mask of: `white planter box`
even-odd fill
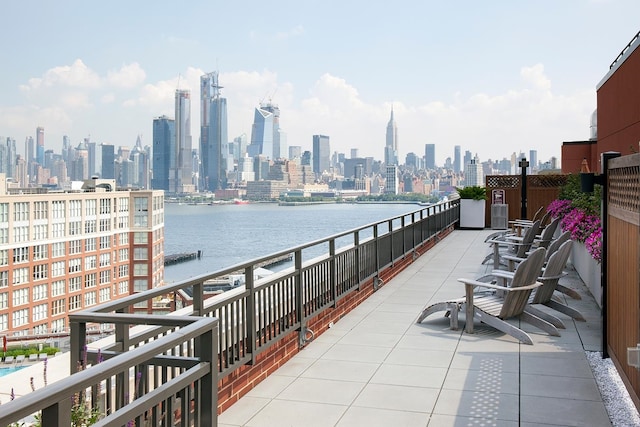
[[[485,212],[486,200],[460,199],[460,228],[470,228],[483,229],[485,226]]]
[[[572,248],[571,261],[576,271],[589,290],[600,307],[602,307],[601,266],[598,262],[591,257],[584,244],[574,241]]]

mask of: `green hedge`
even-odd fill
[[[41,352],[37,346],[31,346],[27,348],[8,348],[4,356],[11,356],[15,357],[21,355],[30,356],[28,355],[35,354],[46,353],[47,355],[52,356],[56,354],[56,353],[60,351],[58,348],[47,346],[43,347]]]

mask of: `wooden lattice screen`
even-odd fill
[[[607,242],[606,292],[607,340],[607,350],[637,407],[640,408],[640,370],[628,365],[627,356],[627,347],[635,347],[640,341],[640,252],[639,248],[640,220],[640,153],[608,160],[608,222],[606,234]]]
[[[527,219],[531,219],[536,211],[541,207],[546,208],[553,200],[557,199],[561,188],[567,181],[567,175],[527,175]],[[504,190],[505,194],[505,203],[508,204],[508,219],[511,221],[521,217],[521,187],[522,177],[519,175],[487,175],[485,181],[490,205],[492,190]],[[486,209],[485,216],[485,226],[491,227],[491,209]]]

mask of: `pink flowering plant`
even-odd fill
[[[550,203],[547,210],[553,218],[561,218],[560,226],[563,231],[570,231],[572,240],[583,243],[590,254],[597,262],[601,262],[602,258],[602,228],[600,216],[596,214],[600,209],[598,197],[593,195],[585,195],[575,188],[580,183],[574,178],[570,178],[567,184],[561,191],[560,198]]]

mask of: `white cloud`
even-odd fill
[[[551,90],[551,82],[548,77],[544,73],[544,66],[541,64],[537,64],[531,67],[523,67],[520,73],[522,77],[526,82],[531,83],[535,87],[544,90]]]
[[[146,77],[146,73],[140,66],[138,63],[134,63],[122,66],[118,71],[109,71],[107,74],[107,80],[110,85],[117,88],[130,89],[138,86],[143,83]]]
[[[33,91],[44,87],[61,86],[91,89],[101,87],[101,80],[97,73],[86,66],[81,59],[77,59],[70,65],[60,66],[52,68],[45,72],[42,77],[34,78],[29,79],[28,84],[20,87],[26,91]]]

